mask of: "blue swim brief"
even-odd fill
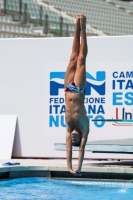
[[[86,88],[82,89],[77,86],[76,85],[74,82],[72,82],[68,84],[65,88],[65,92],[77,93],[81,93],[85,94],[85,89]]]

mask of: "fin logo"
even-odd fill
[[[96,74],[96,78],[91,75],[90,73],[86,72],[86,95],[91,95],[92,89],[92,88],[100,95],[105,95],[105,86],[106,72],[104,71],[97,71]],[[64,84],[65,72],[51,72],[50,75],[50,95],[53,96],[58,96],[59,94],[59,89],[64,89]]]

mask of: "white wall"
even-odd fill
[[[52,38],[48,39],[8,39],[0,40],[0,109],[0,115],[18,115],[18,121],[16,139],[15,139],[18,143],[13,152],[13,156],[24,157],[37,157],[60,156],[65,156],[65,152],[54,151],[54,142],[65,142],[65,128],[49,128],[49,86],[49,73],[52,71],[65,71],[67,65],[70,57],[72,41],[73,38]],[[115,106],[112,106],[112,91],[111,87],[112,79],[111,75],[113,71],[133,71],[133,58],[132,54],[133,50],[133,36],[124,37],[92,37],[88,38],[87,71],[94,76],[96,71],[107,71],[106,75],[106,98],[105,113],[104,117],[107,118],[115,117]],[[88,139],[93,140],[104,139],[127,138],[132,138],[132,127],[115,127],[108,123],[103,128],[96,128],[91,121],[91,131]],[[123,105],[119,108],[125,107],[129,113],[132,109],[133,105],[127,106]],[[59,96],[61,97],[64,95],[63,90],[61,90]],[[97,94],[93,91],[92,96]],[[127,91],[132,91],[132,88]]]

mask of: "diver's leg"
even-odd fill
[[[72,52],[71,54],[69,63],[67,68],[64,82],[64,86],[66,86],[72,81],[74,81],[74,77],[76,70],[77,61],[79,53],[80,43],[80,15],[79,13],[76,17],[76,25],[75,30],[73,43],[72,48]]]
[[[77,86],[83,89],[84,87],[85,89],[86,81],[86,65],[85,67],[87,53],[88,49],[87,51],[87,45],[86,30],[86,17],[82,14],[81,13],[80,19],[81,35],[81,42],[79,54],[77,61],[77,65],[76,72],[74,77],[74,81]]]

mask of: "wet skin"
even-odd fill
[[[72,133],[73,131],[78,132],[81,134],[83,134],[88,128],[89,121],[87,115],[86,117],[86,112],[84,104],[85,95],[80,93],[71,93],[69,92],[65,93],[66,110],[65,115],[65,119],[68,133]]]
[[[88,135],[89,131],[89,121],[87,115],[86,117],[86,112],[84,104],[84,101],[85,95],[80,93],[73,93],[67,92],[66,94],[65,92],[66,110],[65,116],[67,131],[67,138],[66,136],[67,144],[67,150],[68,156],[70,153],[68,152],[73,150],[72,149],[71,145],[75,144],[80,142],[79,153],[79,157],[81,157],[81,159],[79,159],[78,167],[74,170],[73,171],[70,161],[68,164],[69,171],[74,175],[77,176],[81,176],[81,172],[80,174],[81,169],[82,161],[84,153],[84,150]]]
[[[66,144],[67,162],[68,170],[75,175],[77,175],[81,170],[83,160],[84,156],[84,151],[89,131],[89,121],[87,115],[86,117],[86,112],[84,104],[85,95],[82,93],[78,92],[66,92],[65,95],[66,110],[65,114],[66,128]],[[67,68],[64,83],[65,88],[70,82],[74,81],[75,85],[79,87],[80,88],[85,88],[86,82],[86,67],[85,65],[88,48],[87,46],[86,29],[86,18],[83,13],[79,13],[76,17],[76,24],[73,43],[72,48],[72,52],[69,63]],[[72,165],[72,145],[74,144],[78,144],[79,148],[78,165],[76,170],[73,170]],[[80,35],[81,37],[81,43],[80,40]]]

